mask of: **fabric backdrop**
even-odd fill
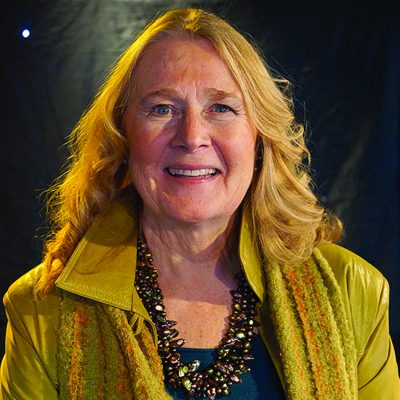
[[[379,7],[357,2],[213,1],[198,2],[135,0],[53,0],[11,1],[3,1],[0,25],[1,62],[0,66],[1,90],[1,163],[0,294],[4,293],[12,281],[38,263],[41,257],[42,237],[47,231],[42,193],[60,172],[68,154],[65,139],[103,80],[111,64],[130,42],[133,34],[158,12],[172,6],[196,5],[215,11],[226,18],[242,31],[249,33],[258,44],[274,71],[292,81],[298,119],[306,123],[308,140],[313,158],[314,179],[320,200],[343,219],[347,233],[341,244],[359,254],[380,269],[389,280],[391,287],[391,330],[398,352],[400,348],[399,183],[399,150],[400,38],[394,2],[379,1]],[[3,350],[5,316],[2,308],[0,315],[0,357]],[[31,29],[31,36],[25,39],[20,35],[24,27]]]

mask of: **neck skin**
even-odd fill
[[[232,248],[231,243],[237,241],[231,236],[236,234],[235,223],[236,213],[229,218],[197,223],[182,223],[165,219],[160,219],[148,210],[144,209],[141,220],[142,228],[148,245],[152,254],[154,266],[159,271],[159,279],[161,287],[169,282],[175,281],[180,283],[180,287],[190,289],[195,282],[197,288],[201,283],[206,283],[206,287],[212,287],[212,282],[218,281],[229,287],[235,287],[234,278],[239,269],[239,265],[236,248]]]

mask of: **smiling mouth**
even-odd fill
[[[203,177],[212,176],[216,175],[217,171],[217,170],[212,168],[202,169],[186,169],[166,168],[167,172],[171,175],[175,177]]]

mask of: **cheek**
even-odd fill
[[[158,158],[150,152],[146,143],[144,142],[129,144],[129,169],[132,182],[142,199],[146,199],[153,198],[156,187],[155,175],[157,171],[157,166],[154,161]]]
[[[129,156],[130,164],[131,166],[135,166],[139,168],[145,168],[150,162],[152,158],[149,155],[149,149],[144,142],[135,142],[129,146]]]
[[[147,169],[152,167],[156,168],[157,165],[167,145],[164,142],[161,136],[156,136],[148,132],[141,130],[136,130],[140,133],[131,134],[128,141],[129,143],[129,153],[130,165],[142,170]]]
[[[152,174],[151,173],[152,164],[154,159],[148,150],[150,149],[146,141],[140,140],[132,134],[129,138],[129,169],[132,182],[140,194],[143,195],[143,189],[147,187],[146,191],[148,191],[151,186],[151,183],[149,178]]]
[[[243,135],[238,135],[235,140],[231,140],[226,144],[224,153],[228,163],[232,165],[244,175],[252,174],[254,168],[255,156],[255,138],[249,134],[245,136]]]
[[[159,183],[162,182],[163,170],[163,164],[164,154],[168,146],[165,135],[154,135],[143,130],[138,134],[130,135],[129,140],[129,168],[132,181],[133,184],[145,203],[153,202],[157,193],[161,191]]]

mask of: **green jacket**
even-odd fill
[[[80,242],[52,291],[40,301],[35,298],[34,288],[42,270],[41,264],[16,281],[4,296],[4,303],[8,318],[5,355],[1,365],[1,380],[0,399],[37,400],[57,400],[56,348],[61,294],[63,290],[138,314],[150,323],[156,336],[155,329],[134,288],[134,281],[136,254],[135,239],[137,227],[136,216],[125,206],[117,201],[107,214],[97,220]],[[343,248],[332,244],[323,244],[318,247],[333,270],[343,295],[346,310],[354,331],[358,364],[359,400],[400,400],[400,387],[396,360],[388,329],[388,310],[389,290],[387,282],[376,269],[358,256]],[[264,302],[266,295],[259,260],[251,239],[250,230],[244,217],[242,224],[239,248],[240,258],[249,282],[257,296]],[[282,377],[282,367],[275,339],[267,318],[261,333],[280,377]],[[110,258],[110,248],[114,249]]]

